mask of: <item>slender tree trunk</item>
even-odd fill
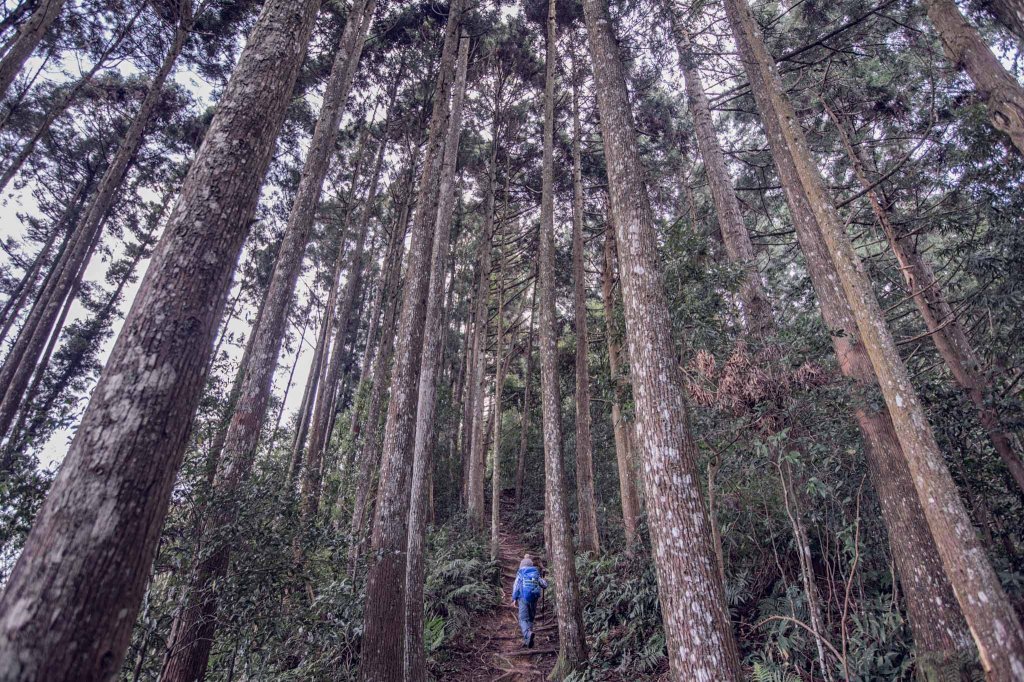
[[[301,403],[297,414],[296,429],[291,446],[288,476],[288,490],[294,492],[302,467],[302,460],[318,387],[323,370],[324,359],[327,353],[327,347],[331,339],[330,328],[335,307],[341,261],[338,259],[333,270],[327,298],[321,310],[322,320]]]
[[[406,235],[414,198],[413,177],[417,165],[413,159],[409,166],[408,192],[392,235],[392,244],[395,248],[390,253],[384,285],[385,314],[382,324],[382,344],[376,353],[370,378],[371,384],[366,413],[359,433],[362,439],[356,461],[357,477],[349,535],[349,573],[354,574],[358,560],[363,552],[367,534],[366,530],[367,522],[371,515],[373,496],[376,490],[375,474],[378,467],[380,448],[380,413],[388,383],[394,348],[394,336],[401,284],[401,275]]]
[[[867,174],[867,163],[852,143],[846,125],[829,105],[823,101],[826,111],[834,123],[857,178],[864,190],[877,220],[882,227],[899,265],[911,297],[923,320],[933,342],[955,381],[978,411],[980,424],[984,427],[995,450],[1005,464],[1014,484],[1024,493],[1024,463],[1014,450],[1009,434],[1000,422],[999,415],[989,403],[990,396],[986,379],[981,370],[981,363],[959,320],[946,299],[930,265],[918,251],[912,239],[898,235],[881,198]]]
[[[679,62],[685,78],[687,100],[695,126],[697,143],[702,157],[717,215],[723,242],[730,261],[744,268],[746,275],[740,294],[748,333],[755,338],[764,336],[774,330],[770,307],[756,263],[753,247],[743,220],[740,207],[726,163],[724,154],[717,140],[708,99],[696,63],[689,33],[677,17],[674,4],[667,3],[672,13],[672,22],[679,52]]]
[[[301,353],[309,327],[309,307],[304,311],[299,311],[303,319],[295,357],[291,365],[283,394],[275,417],[273,422],[274,426],[269,442],[269,450],[273,451],[278,440],[285,408],[293,386],[297,367],[301,358]]]
[[[671,670],[679,679],[698,680],[739,679],[741,675],[738,651],[725,606],[723,585],[716,569],[712,533],[698,482],[697,452],[689,427],[682,383],[679,376],[671,325],[649,198],[643,180],[644,172],[637,156],[635,132],[625,78],[604,0],[584,0],[609,179],[612,213],[616,231],[633,393],[636,407],[638,456],[642,459],[648,513]]]
[[[323,474],[322,466],[330,444],[335,413],[336,394],[339,380],[347,355],[346,337],[355,300],[356,290],[361,280],[365,245],[371,221],[371,205],[375,202],[378,182],[384,157],[387,132],[380,146],[368,197],[357,217],[358,229],[357,240],[351,258],[346,284],[337,310],[338,328],[330,361],[315,412],[307,457],[303,487],[301,515],[303,527],[308,530],[315,520],[318,512]]]
[[[259,197],[259,192],[319,9],[319,1],[268,0],[221,98],[209,131],[183,185],[181,194],[70,448],[0,600],[0,677],[10,680],[106,679],[116,674],[125,655],[206,373],[213,341],[237,260]]]
[[[561,680],[585,664],[587,656],[566,493],[562,445],[562,421],[558,379],[554,224],[554,137],[556,72],[558,61],[556,22],[556,0],[549,0],[546,30],[546,62],[545,73],[541,217],[538,258],[539,318],[538,342],[540,358],[541,392],[545,462],[545,519],[548,525],[547,557],[553,569],[560,653],[549,679]]]
[[[38,363],[64,302],[68,297],[78,275],[87,262],[100,235],[105,218],[113,204],[130,166],[142,143],[146,127],[159,102],[166,79],[171,74],[188,34],[188,25],[181,25],[176,30],[173,42],[167,53],[144,98],[102,179],[85,215],[76,227],[66,252],[67,258],[58,263],[59,275],[52,280],[52,287],[44,289],[0,370],[0,386],[6,387],[0,402],[0,438],[8,435],[18,409],[22,403],[34,369]]]
[[[531,392],[533,369],[534,325],[536,306],[536,285],[534,285],[533,298],[531,309],[527,346],[524,359],[524,392],[522,413],[520,427],[520,441],[517,459],[515,483],[515,503],[518,507],[522,500],[524,485],[530,425],[531,401],[532,397]]]
[[[496,339],[495,362],[495,379],[493,391],[493,404],[494,424],[492,450],[491,509],[490,528],[490,561],[497,561],[499,557],[500,533],[501,473],[501,452],[502,396],[505,380],[505,364],[503,360],[504,309],[505,305],[504,290],[504,252],[498,245],[496,282],[497,288]]]
[[[238,492],[251,471],[263,422],[266,416],[282,342],[287,329],[288,311],[301,268],[328,165],[338,134],[338,128],[374,8],[374,0],[367,0],[354,6],[342,37],[300,183],[260,314],[253,330],[239,394],[228,429],[215,484],[215,501],[203,535],[217,543],[206,550],[191,579],[176,636],[172,641],[161,679],[165,682],[190,682],[204,677],[216,629],[217,594],[216,585],[226,575],[230,558],[232,528],[238,517]]]
[[[586,291],[584,253],[584,200],[582,178],[581,132],[578,95],[578,68],[574,63],[574,73],[572,94],[573,132],[572,148],[573,170],[573,216],[572,245],[576,347],[575,365],[576,381],[575,389],[576,409],[576,479],[579,520],[578,548],[582,552],[599,553],[600,546],[595,498],[591,428],[589,371],[589,345],[587,325]],[[573,62],[577,62],[578,58],[574,51]]]
[[[824,678],[830,682],[833,678],[825,657],[824,648],[825,639],[820,597],[814,578],[814,573],[807,530],[803,520],[799,495],[794,485],[791,465],[780,457],[776,463],[782,485],[783,505],[792,529],[794,541],[797,551],[801,577],[807,604],[807,610],[817,654],[817,662]]]
[[[462,0],[453,0],[450,6],[422,173],[416,204],[401,310],[398,320],[389,404],[381,452],[380,480],[372,536],[372,553],[368,572],[366,610],[360,662],[360,679],[369,682],[401,679],[404,668],[406,587],[405,580],[414,438],[417,418],[418,382],[421,366],[427,298],[430,287],[433,234],[436,223],[440,176],[449,100],[454,80],[462,10]]]
[[[495,107],[492,125],[492,142],[485,189],[484,212],[484,226],[481,234],[480,277],[475,298],[473,360],[471,379],[471,423],[467,484],[467,507],[471,524],[478,530],[484,529],[485,440],[487,436],[483,422],[484,405],[486,392],[484,382],[489,311],[488,301],[489,295],[495,216],[496,184],[498,140],[500,121],[498,97],[495,97]]]
[[[610,380],[613,388],[611,412],[619,482],[620,498],[627,552],[632,554],[637,542],[637,530],[639,514],[639,503],[637,497],[637,489],[628,433],[622,412],[623,394],[623,380],[620,367],[621,350],[618,331],[615,324],[614,287],[614,272],[615,230],[610,215],[605,239],[602,278],[602,296],[604,305],[606,333],[609,360]]]
[[[991,680],[1010,680],[1024,676],[1024,630],[985,554],[936,443],[932,431],[861,264],[811,156],[800,125],[787,98],[749,7],[734,0],[725,0],[729,21],[746,67],[777,166],[790,166],[795,177],[783,183],[792,211],[809,210],[815,232],[800,239],[808,261],[819,258],[831,260],[875,374],[943,566],[978,647],[982,663]]]
[[[409,682],[426,682],[426,658],[423,637],[424,603],[425,539],[431,493],[430,474],[433,469],[432,453],[436,439],[436,399],[446,335],[444,290],[448,273],[451,227],[455,203],[456,164],[459,150],[469,54],[470,37],[463,31],[460,41],[440,178],[431,262],[431,274],[427,297],[421,369],[419,373],[409,519],[408,544],[405,579],[406,595],[404,626],[404,681]]]
[[[330,438],[329,427],[341,376],[341,369],[345,352],[345,338],[347,317],[351,310],[352,283],[359,265],[353,252],[349,260],[345,287],[335,299],[335,304],[329,310],[328,334],[332,334],[330,343],[321,359],[321,371],[308,428],[309,441],[303,455],[300,501],[301,527],[305,530],[315,518],[319,503],[323,456]],[[345,195],[345,212],[342,222],[341,235],[337,243],[335,280],[338,287],[347,253],[346,248],[348,231],[352,224],[358,225],[359,243],[364,243],[360,212],[353,212],[363,168],[369,131],[369,127],[364,127],[359,139],[350,187]],[[302,542],[295,544],[296,560],[302,562]]]
[[[13,42],[0,60],[0,99],[6,96],[7,91],[24,65],[61,12],[64,5],[64,0],[40,0],[39,4],[31,16],[22,26]]]
[[[991,121],[995,128],[1007,134],[1019,153],[1024,153],[1024,89],[1014,75],[1007,70],[989,47],[975,27],[971,25],[953,0],[921,0],[938,34],[947,57],[956,67],[963,70],[974,83],[980,99],[986,103]],[[1014,14],[1019,20],[1022,15],[1019,3]]]

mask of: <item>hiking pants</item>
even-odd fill
[[[518,603],[519,614],[518,618],[524,641],[528,639],[534,623],[536,612],[536,608],[539,595],[529,595],[520,599]]]

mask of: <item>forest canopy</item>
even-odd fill
[[[266,680],[772,680],[1024,681],[1024,193],[1023,0],[495,0],[3,0],[0,16],[0,682]]]

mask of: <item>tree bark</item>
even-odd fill
[[[1018,152],[1024,154],[1024,89],[1017,80],[1002,64],[992,51],[974,26],[969,23],[953,0],[921,0],[938,34],[947,57],[956,67],[963,70],[974,83],[980,98],[986,104],[993,126],[1008,135]],[[1018,6],[1016,14],[1018,20],[1021,15]]]
[[[0,602],[0,677],[10,680],[109,679],[120,669],[154,556],[159,534],[207,370],[211,348],[234,268],[258,200],[260,189],[319,8],[319,1],[268,0],[221,98],[209,131],[185,181],[177,203],[61,469],[40,512]]]
[[[42,0],[31,16],[19,30],[17,35],[13,42],[0,60],[0,100],[4,97],[25,63],[34,51],[62,10],[64,5],[64,0]]]
[[[584,0],[609,179],[612,214],[616,232],[633,393],[636,407],[638,454],[642,462],[652,543],[672,674],[680,679],[701,680],[740,679],[741,673],[738,651],[725,606],[723,585],[717,570],[710,525],[698,481],[697,450],[689,429],[683,387],[678,367],[649,197],[643,180],[644,172],[636,151],[636,138],[625,78],[604,0]]]
[[[624,378],[621,374],[620,363],[621,346],[619,340],[619,332],[615,325],[614,296],[614,272],[615,230],[610,215],[605,239],[602,278],[602,294],[605,318],[605,330],[608,350],[610,378],[613,390],[611,413],[619,481],[620,499],[627,553],[632,554],[637,542],[637,530],[639,515],[639,505],[629,436],[622,412]]]
[[[381,464],[367,584],[366,611],[360,661],[360,679],[369,682],[402,678],[404,667],[406,586],[405,581],[414,438],[417,418],[418,382],[421,367],[427,299],[430,287],[432,254],[437,213],[440,175],[449,104],[456,68],[456,57],[463,6],[461,0],[454,0],[450,5],[423,167],[416,203],[401,311],[398,320],[389,404],[381,452]]]
[[[266,417],[282,342],[287,330],[289,308],[301,269],[330,159],[337,139],[339,125],[373,12],[375,0],[365,0],[352,7],[328,81],[323,103],[266,295],[250,339],[250,346],[239,394],[226,435],[214,486],[214,504],[202,534],[216,544],[203,550],[204,555],[190,579],[175,637],[171,642],[161,679],[165,682],[190,682],[204,677],[211,648],[215,639],[218,596],[216,586],[226,575],[230,561],[232,529],[238,518],[238,493],[251,472],[263,423]]]
[[[598,554],[600,546],[595,499],[591,426],[589,373],[589,345],[587,329],[587,318],[583,223],[585,206],[582,180],[581,127],[580,123],[577,68],[574,63],[572,97],[573,132],[572,149],[573,173],[573,205],[572,249],[574,296],[574,323],[576,339],[575,371],[576,377],[575,393],[576,409],[576,478],[578,513],[578,550]],[[574,54],[574,62],[578,61],[578,55]]]
[[[545,519],[548,525],[547,557],[553,569],[559,639],[558,658],[549,679],[560,680],[585,665],[587,656],[567,500],[562,447],[562,422],[560,393],[558,381],[554,221],[554,137],[556,72],[558,61],[556,22],[556,0],[549,0],[546,28],[546,60],[545,73],[541,220],[538,256],[539,320],[538,342],[540,358],[541,392],[545,462]]]
[[[808,213],[807,235],[797,234],[807,259],[831,261],[843,297],[849,306],[878,383],[941,561],[979,651],[982,663],[990,679],[1009,680],[1024,676],[1024,637],[1019,620],[985,554],[936,443],[934,436],[864,271],[810,153],[801,128],[748,6],[735,0],[725,0],[728,19],[748,73],[758,108],[761,112],[773,157],[781,175],[785,167],[793,176],[783,183],[792,212]]]
[[[466,85],[470,40],[464,29],[459,44],[455,78],[441,169],[425,318],[425,330],[418,384],[405,581],[406,586],[404,662],[405,682],[426,682],[426,656],[423,638],[424,605],[425,539],[429,513],[430,473],[433,468],[432,454],[436,440],[435,423],[437,390],[446,335],[444,291],[448,272],[451,228],[455,204],[456,163],[458,159]]]
[[[79,273],[88,261],[94,247],[100,236],[104,221],[143,141],[145,130],[159,102],[165,81],[171,73],[189,32],[187,23],[176,27],[174,39],[142,102],[103,177],[84,217],[76,226],[65,255],[55,266],[58,273],[51,281],[51,285],[42,291],[15,343],[0,369],[0,385],[5,387],[0,404],[0,439],[8,435],[18,409],[22,403],[34,369],[38,363],[61,309],[70,292]]]

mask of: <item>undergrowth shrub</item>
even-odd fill
[[[668,667],[665,637],[661,621],[656,579],[653,562],[645,551],[639,550],[635,556],[605,554],[597,557],[577,557],[577,570],[590,658],[589,669],[572,677],[573,681],[594,680],[653,680],[666,678]]]
[[[424,640],[428,655],[428,670],[435,678],[443,678],[457,651],[471,639],[474,631],[472,623],[501,603],[501,592],[497,586],[500,575],[500,564],[489,560],[487,544],[482,536],[472,533],[466,519],[462,516],[432,531],[428,537],[427,571],[424,590],[425,607]]]

